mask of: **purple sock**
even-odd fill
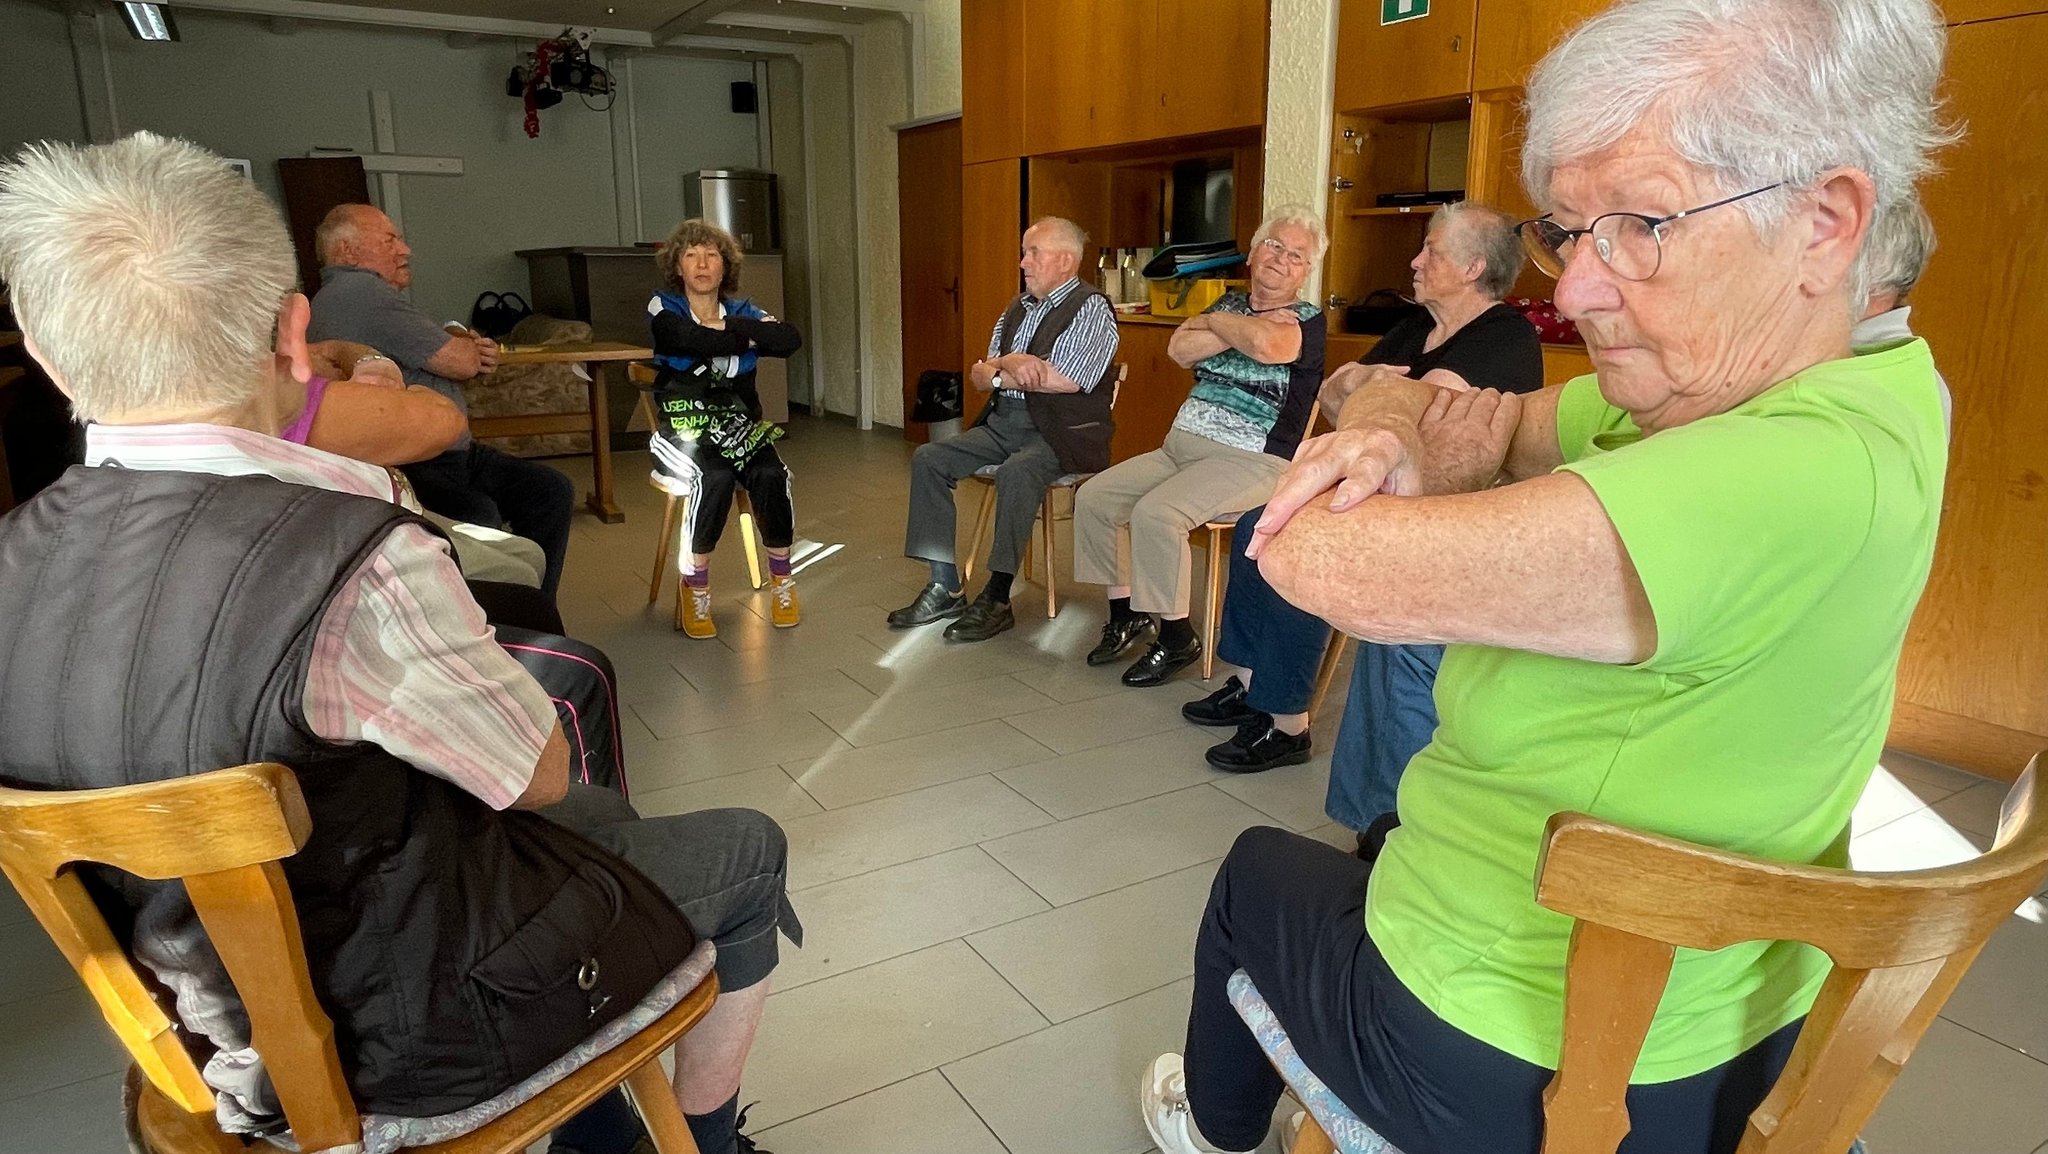
[[[786,556],[776,556],[770,553],[768,560],[770,574],[775,577],[786,578],[791,575],[791,559]]]
[[[682,576],[683,583],[694,588],[708,588],[708,569],[700,569],[693,571],[685,572]]]

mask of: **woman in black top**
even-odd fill
[[[784,430],[763,419],[755,382],[758,356],[787,357],[802,346],[797,330],[736,295],[743,257],[732,235],[697,218],[683,221],[657,251],[666,286],[647,303],[658,375],[654,389],[655,433],[649,446],[660,474],[687,493],[677,624],[692,638],[715,637],[708,584],[708,561],[723,530],[736,483],[746,485],[770,562],[771,622],[780,629],[795,626],[801,620],[788,561],[794,534],[789,472],[773,446]]]
[[[1432,220],[1423,249],[1412,262],[1414,294],[1423,311],[1396,324],[1359,363],[1339,368],[1325,383],[1321,405],[1333,426],[1344,399],[1376,373],[1394,373],[1457,390],[1488,388],[1515,393],[1535,391],[1542,385],[1541,348],[1536,330],[1517,310],[1500,302],[1521,270],[1523,256],[1511,216],[1468,202],[1441,209]],[[1254,509],[1239,521],[1218,651],[1223,660],[1255,672],[1183,707],[1184,716],[1194,724],[1237,727],[1237,735],[1207,751],[1209,764],[1229,772],[1254,772],[1307,760],[1310,749],[1307,712],[1320,657],[1330,637],[1327,624],[1281,600],[1243,552],[1263,509]],[[1379,646],[1361,645],[1333,761],[1326,809],[1330,818],[1361,832],[1394,807],[1393,784],[1409,757],[1428,741],[1436,722],[1430,695],[1441,646]]]

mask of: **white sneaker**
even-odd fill
[[[1150,1136],[1162,1154],[1251,1154],[1251,1152],[1228,1152],[1207,1143],[1200,1134],[1192,1118],[1185,1088],[1182,1056],[1176,1053],[1166,1053],[1154,1060],[1141,1081],[1140,1094],[1141,1111]]]

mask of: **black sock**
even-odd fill
[[[1015,574],[991,571],[981,596],[998,603],[1007,604],[1011,598],[1011,589]]]
[[[737,1091],[733,1097],[709,1114],[699,1115],[685,1114],[685,1119],[701,1154],[734,1154],[736,1147],[738,1096]]]
[[[1189,618],[1171,619],[1162,619],[1159,624],[1158,643],[1169,650],[1184,650],[1195,643],[1197,639]]]
[[[1133,619],[1139,615],[1132,611],[1129,597],[1109,598],[1110,621],[1120,623]]]

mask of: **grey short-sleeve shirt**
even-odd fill
[[[467,399],[460,384],[426,370],[426,363],[445,346],[451,335],[372,270],[348,266],[330,266],[321,271],[322,286],[311,302],[312,312],[308,340],[345,340],[365,344],[392,358],[401,368],[406,383],[431,388],[449,399],[467,415]],[[471,440],[467,431],[453,448],[465,449]]]

